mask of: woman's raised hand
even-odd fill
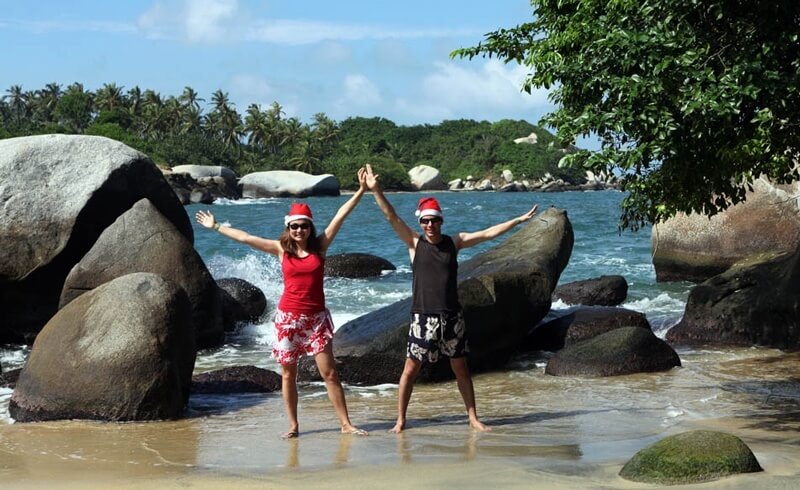
[[[525,222],[531,219],[535,214],[538,208],[538,204],[535,204],[530,211],[524,214],[518,218],[519,222]]]
[[[207,228],[213,228],[216,222],[214,215],[209,211],[205,211],[199,210],[196,214],[196,219],[197,223]]]
[[[358,171],[357,175],[359,186],[361,190],[367,190],[368,188],[366,181],[366,170],[364,167],[360,167]]]

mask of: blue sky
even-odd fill
[[[111,81],[128,89],[136,85],[158,91],[164,96],[179,95],[188,84],[208,102],[214,90],[227,92],[241,114],[251,102],[266,106],[277,100],[288,114],[309,123],[313,113],[322,112],[339,121],[351,116],[381,116],[406,125],[462,118],[493,121],[505,118],[524,119],[535,123],[551,106],[544,91],[526,94],[519,91],[527,69],[489,59],[449,60],[451,50],[476,44],[487,32],[529,21],[533,15],[528,0],[407,0],[391,2],[377,0],[337,1],[240,0],[40,1],[5,2],[0,13],[0,42],[4,48],[0,86],[3,96],[9,87],[18,83],[27,91],[41,88],[53,81],[65,87],[76,80],[92,91]]]

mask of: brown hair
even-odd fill
[[[279,239],[280,244],[284,251],[284,252],[296,257],[299,248],[294,240],[290,237],[289,230],[289,225],[287,224]],[[317,235],[314,223],[309,221],[310,227],[307,243],[307,249],[309,253],[319,254],[321,250],[321,241]]]

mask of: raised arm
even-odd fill
[[[196,213],[196,221],[205,228],[217,230],[220,234],[258,250],[263,251],[278,256],[282,253],[282,248],[279,241],[267,239],[251,235],[247,232],[230,227],[222,226],[216,222],[214,215],[209,211],[203,211],[201,210]]]
[[[476,245],[485,241],[493,239],[507,232],[517,225],[529,221],[535,215],[538,205],[534,205],[530,211],[520,216],[507,221],[492,226],[483,230],[475,232],[466,232],[458,233],[454,238],[455,245],[458,250]]]
[[[325,253],[340,229],[346,218],[359,202],[361,198],[366,190],[365,175],[365,169],[361,167],[358,171],[359,188],[353,196],[341,206],[324,231],[320,236],[322,251],[323,255]]]
[[[379,175],[374,174],[370,164],[366,164],[366,169],[365,178],[367,187],[371,190],[381,211],[394,230],[397,235],[410,251],[414,250],[419,234],[410,228],[397,214],[393,207],[385,197],[378,182]]]

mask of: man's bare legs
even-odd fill
[[[299,435],[299,426],[297,414],[298,403],[297,382],[297,363],[293,364],[286,364],[282,365],[282,395],[289,422],[289,430],[280,436],[286,439],[294,438]]]
[[[329,399],[333,405],[340,422],[342,433],[362,435],[367,435],[367,432],[352,425],[348,413],[343,389],[335,367],[335,362],[332,351],[332,342],[329,342],[323,351],[319,353],[314,357],[321,376],[325,383]]]
[[[469,423],[472,428],[479,431],[489,431],[491,429],[478,420],[472,380],[465,357],[459,358],[451,358],[450,361],[451,368],[456,376],[458,388],[461,394],[466,407],[469,419]]]
[[[389,431],[393,433],[399,433],[403,431],[405,427],[407,410],[411,397],[415,381],[422,365],[421,361],[413,359],[407,358],[406,359],[399,383],[398,406],[398,416],[395,426]]]

